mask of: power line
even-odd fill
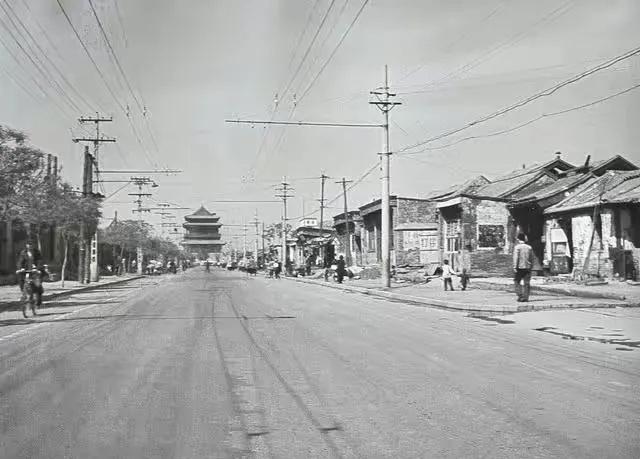
[[[399,152],[404,152],[452,135],[503,115],[541,98],[550,96],[562,88],[589,76],[597,72],[608,68],[623,60],[630,58],[640,53],[640,46],[613,58],[603,63],[574,76],[564,81],[517,102],[509,106],[452,130],[448,131],[412,145],[400,149]]]
[[[34,51],[29,42],[21,32],[12,18],[8,13],[4,6],[0,2],[0,6],[26,46],[29,50],[28,52],[10,27],[5,22],[0,19],[0,25],[7,31],[18,47],[31,63],[34,67],[48,83],[52,88],[72,110],[79,110],[79,107],[74,102],[59,85]]]
[[[478,21],[477,20],[477,25],[482,25],[498,13],[505,5],[512,0],[501,0],[498,6],[494,8],[488,14],[484,16]],[[459,43],[470,34],[470,30],[472,30],[472,27],[465,27],[463,33],[443,48],[444,53],[452,49],[455,45]],[[398,79],[398,84],[395,85],[395,87],[399,87],[399,83],[405,80],[411,76],[417,73],[427,66],[427,64],[422,64],[415,69],[409,72],[402,77]]]
[[[296,69],[293,75],[286,86],[282,93],[282,97],[285,97],[291,85],[299,73],[310,52],[318,37],[318,36],[335,4],[336,0],[331,0],[331,2],[326,10],[322,19],[314,35]]]
[[[96,70],[108,91],[118,106],[122,111],[126,113],[124,106],[120,102],[107,81],[105,76],[93,57],[89,51],[86,45],[80,36],[76,28],[70,18],[61,1],[62,0],[56,0],[56,1],[66,20],[80,44]]]
[[[159,151],[155,137],[149,125],[146,115],[147,112],[145,104],[138,99],[138,97],[133,90],[130,80],[127,75],[114,48],[113,47],[95,8],[92,0],[89,0],[89,4],[96,21],[101,32],[101,34],[113,58],[117,68],[121,75],[131,96],[136,104],[145,121],[146,126],[153,143],[157,154]],[[147,154],[147,159],[151,160]],[[129,118],[129,114],[127,111],[127,115]]]
[[[322,66],[319,71],[305,90],[298,101],[299,104],[309,92],[317,80],[331,61],[344,41],[351,30],[357,21],[367,4],[368,4],[369,0],[365,0],[361,6],[356,15],[346,30],[328,58]]]
[[[13,7],[9,4],[8,0],[4,0],[4,2],[12,13],[15,18],[31,40],[62,80],[64,82],[88,109],[94,108],[66,77],[56,64],[42,48],[38,42],[33,36],[18,15]],[[38,23],[37,23],[46,39],[51,41],[46,33]],[[67,94],[67,96],[74,104],[77,107],[74,101]]]
[[[329,30],[320,44],[318,48],[320,50],[324,49],[325,46],[333,34],[340,21],[340,19],[344,13],[349,3],[349,0],[343,0],[342,6],[335,16],[335,18]],[[306,80],[307,77],[311,72],[314,66],[320,59],[320,52],[309,65],[307,69],[301,79],[300,83]],[[302,87],[302,83],[296,89],[296,94],[299,94]]]
[[[556,116],[583,109],[588,108],[640,88],[640,84],[635,85],[610,95],[585,104],[554,112],[546,113],[510,128],[482,135],[472,136],[466,137],[444,145],[426,148],[415,152],[411,152],[399,153],[398,156],[406,157],[408,155],[418,154],[427,151],[445,149],[470,140],[493,137],[513,132],[530,125],[545,118]]]
[[[287,93],[290,89],[291,85],[298,75],[319,35],[334,5],[336,0],[332,0],[323,17],[311,41],[308,45],[296,69],[283,90],[280,94],[281,99],[286,98]],[[266,139],[269,132],[269,126],[265,130],[257,152],[253,160],[250,170],[251,173],[255,173],[255,169],[256,169],[266,143]],[[278,148],[284,137],[285,131],[283,128],[281,135],[276,143],[276,148]],[[272,121],[275,116],[278,109],[278,101],[276,100],[275,106],[271,116]],[[295,110],[295,104],[291,110],[288,119],[291,119]]]
[[[427,83],[420,90],[398,93],[401,94],[414,94],[424,92],[424,90],[434,85],[440,84],[469,71],[483,63],[487,60],[494,54],[500,50],[505,49],[514,45],[523,39],[540,25],[555,19],[566,13],[571,8],[571,4],[575,0],[567,0],[561,5],[537,21],[528,29],[517,34],[503,42],[499,43],[472,61],[459,67],[455,70],[440,78]]]

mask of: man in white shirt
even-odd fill
[[[514,273],[514,278],[515,290],[518,298],[517,302],[527,302],[529,297],[530,289],[531,272],[534,260],[532,247],[525,242],[526,238],[524,234],[520,233],[517,238],[518,242],[514,249],[513,255]],[[523,284],[521,287],[521,281]]]

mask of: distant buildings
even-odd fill
[[[190,215],[184,217],[186,222],[183,225],[186,231],[184,238],[181,244],[188,252],[196,254],[201,258],[206,258],[210,254],[220,253],[225,243],[221,241],[221,235],[219,231],[222,225],[219,221],[219,217],[214,213],[209,212],[203,205],[197,211]]]

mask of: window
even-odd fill
[[[367,230],[367,249],[370,251],[375,251],[376,249],[376,233],[374,228],[372,228]]]
[[[460,249],[460,233],[461,223],[459,219],[455,220],[449,221],[446,222],[446,252],[458,252]]]
[[[505,234],[505,230],[504,225],[478,225],[478,248],[498,248],[504,246]]]
[[[420,249],[423,250],[437,250],[438,246],[438,239],[437,235],[428,235],[426,236],[422,236],[420,239]]]

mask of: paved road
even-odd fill
[[[240,273],[191,271],[180,274],[72,297],[53,314],[24,322],[3,321],[0,327],[0,456],[10,458],[195,458],[259,457],[292,458],[319,457],[408,458],[515,457],[640,458],[640,350],[620,351],[608,344],[575,340],[446,311],[400,304],[288,281],[246,277]]]

